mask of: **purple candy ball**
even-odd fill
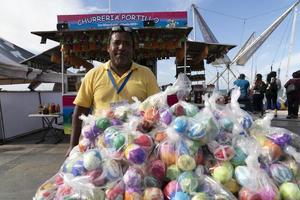
[[[85,173],[85,169],[83,163],[83,161],[81,160],[77,160],[79,161],[76,161],[72,168],[72,174],[75,176],[79,176]]]
[[[161,122],[162,122],[167,125],[169,125],[172,121],[172,115],[170,111],[169,110],[165,110],[160,113],[160,118]]]
[[[124,122],[118,119],[112,119],[111,122],[112,126],[116,126],[124,124],[122,123]]]
[[[287,144],[290,144],[292,139],[291,135],[287,133],[280,134],[276,133],[273,134],[267,137],[269,138],[276,144],[282,147],[283,147]]]
[[[266,186],[261,188],[260,188],[258,192],[260,196],[261,200],[264,200],[277,199],[278,194],[276,193],[278,193],[275,188],[274,188],[270,186]]]
[[[142,183],[143,176],[141,171],[140,170],[133,167],[130,167],[126,172],[124,175],[123,179],[126,186],[126,188],[140,188]]]

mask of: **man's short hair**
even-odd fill
[[[239,77],[239,79],[245,79],[245,74],[240,74]]]
[[[113,33],[118,32],[125,32],[129,33],[132,39],[133,45],[134,47],[135,43],[135,36],[132,28],[127,26],[119,25],[115,25],[117,26],[113,26],[110,31],[109,34],[108,42],[110,42],[107,44],[110,44],[111,38]]]

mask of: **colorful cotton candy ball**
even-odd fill
[[[175,145],[172,143],[165,142],[160,145],[159,152],[160,159],[168,166],[173,165],[171,164],[175,164],[176,160],[176,156]]]
[[[269,140],[266,140],[263,145],[263,150],[267,151],[268,153],[268,155],[267,155],[270,160],[273,161],[277,160],[281,157],[283,153],[279,145],[276,144]]]
[[[143,200],[164,200],[164,196],[161,190],[161,189],[154,187],[149,187],[151,188],[146,188],[143,195]]]
[[[189,172],[183,172],[178,178],[178,182],[182,190],[183,191],[189,193],[189,194],[195,192],[198,186],[198,181],[197,177],[193,172],[187,171]]]
[[[252,180],[251,177],[252,177],[251,172],[250,172],[248,167],[244,166],[237,166],[235,169],[235,175],[236,179],[241,186],[245,186],[249,185],[250,181]]]
[[[293,175],[291,170],[285,166],[281,164],[277,164],[275,163],[270,166],[270,172],[274,181],[279,185],[285,182],[288,182],[292,180],[293,179]]]
[[[142,192],[140,188],[129,188],[129,189],[127,188],[124,195],[124,200],[138,200],[142,199]]]
[[[256,192],[257,191],[252,191],[246,188],[242,188],[239,192],[239,200],[262,200],[260,196],[261,195]]]
[[[174,104],[176,105],[172,106],[173,110],[173,114],[178,117],[179,116],[181,116],[185,115],[185,111],[183,106],[179,104]]]
[[[113,180],[119,179],[122,174],[122,173],[119,163],[114,160],[112,160],[108,159],[103,162],[103,170],[106,177],[105,178],[110,181],[115,181]]]
[[[79,176],[83,175],[86,171],[82,160],[77,160],[79,161],[76,161],[72,167],[72,172],[70,172],[74,175],[72,176]]]
[[[245,115],[245,116],[238,118],[239,123],[241,124],[244,129],[248,129],[252,126],[253,122],[253,120],[251,116],[249,115]]]
[[[172,122],[173,115],[172,114],[169,110],[164,110],[160,112],[160,121],[165,124],[168,125]]]
[[[195,169],[196,165],[195,159],[189,155],[185,154],[184,155],[180,155],[177,160],[177,164],[178,168],[184,171],[190,171],[194,169]]]
[[[235,152],[233,148],[233,147],[226,145],[221,145],[215,149],[213,155],[214,153],[214,157],[218,160],[225,161],[232,159],[235,154]]]
[[[203,138],[206,134],[206,127],[201,123],[193,123],[189,128],[187,133],[189,138],[194,140]]]
[[[155,134],[155,139],[154,137],[155,141],[155,142],[159,143],[163,141],[163,139],[164,141],[167,136],[165,132],[161,131],[160,131]]]
[[[149,151],[152,149],[153,145],[153,141],[151,137],[149,135],[145,134],[141,134],[139,135],[134,139],[133,143],[138,145],[144,149],[144,150]]]
[[[181,187],[180,186],[176,180],[172,180],[174,181],[169,182],[165,187],[163,191],[164,194],[167,199],[170,199],[174,197],[176,192],[180,192],[181,191]]]
[[[126,172],[124,175],[123,179],[125,184],[127,188],[132,188],[141,187],[142,185],[141,186],[143,179],[143,172],[139,169],[134,167],[130,167]]]
[[[123,121],[119,120],[121,119],[117,119],[113,118],[115,119],[111,119],[111,121],[110,121],[112,126],[118,126],[123,124]]]
[[[137,129],[139,131],[142,133],[149,133],[153,128],[153,122],[147,121],[148,120],[144,120],[138,124]]]
[[[161,181],[162,181],[165,176],[166,172],[166,167],[163,161],[159,160],[154,160],[156,161],[153,161],[148,164],[148,168],[147,170],[149,175],[150,175],[156,178]]]
[[[284,147],[286,145],[290,144],[292,140],[292,138],[290,134],[286,133],[274,133],[267,136],[270,140],[271,140],[276,144],[280,146],[280,147]]]
[[[233,193],[233,194],[238,192],[240,190],[240,186],[239,185],[235,179],[231,179],[225,183],[224,186],[224,187],[232,193]]]
[[[116,150],[120,150],[125,144],[126,139],[124,135],[122,134],[118,134],[118,136],[117,134],[113,140],[113,146]]]
[[[195,196],[194,194],[191,200],[208,200],[209,198],[206,193],[201,192],[197,192],[196,194],[195,192]]]
[[[110,126],[111,126],[110,120],[107,118],[98,118],[96,121],[96,127],[99,129],[104,131],[104,130]]]
[[[73,159],[75,160],[67,160],[63,165],[63,172],[66,173],[71,173],[72,172],[72,168],[75,163],[77,160]]]
[[[219,128],[219,127],[216,121],[211,117],[208,117],[203,119],[202,118],[201,123],[205,125],[206,129],[206,133],[205,137],[202,137],[204,138],[199,140],[205,143],[209,142],[207,141],[215,140],[215,139],[220,131]]]
[[[173,164],[173,165],[168,166],[166,174],[166,177],[170,180],[177,180],[178,177],[181,173],[180,169],[176,166],[178,165]]]
[[[155,187],[160,188],[162,183],[161,181],[160,181],[156,178],[152,176],[146,176],[144,177],[143,186],[146,187]]]
[[[177,131],[177,132],[182,134],[185,133],[186,130],[188,125],[188,121],[187,117],[183,116],[181,116],[176,118],[175,118],[173,126],[174,130]]]
[[[79,146],[79,151],[82,152],[84,152],[91,148],[92,148],[93,144],[90,139],[84,138],[83,138],[79,141],[78,148]]]
[[[109,200],[118,200],[123,199],[123,198],[125,191],[125,184],[122,182],[120,182],[114,186],[113,187],[106,190],[106,198]]]
[[[192,104],[188,103],[186,103],[184,107],[184,111],[186,116],[190,117],[194,117],[199,111],[199,108],[196,106]]]
[[[188,194],[184,192],[176,192],[174,196],[174,197],[171,198],[171,200],[190,200],[190,198]]]
[[[279,188],[280,193],[282,200],[300,200],[300,191],[298,186],[297,185],[297,184],[289,182],[285,182],[287,183],[283,183]]]
[[[100,129],[96,126],[96,123],[91,124],[93,125],[86,125],[83,127],[81,132],[84,137],[90,140],[94,140],[100,133]]]
[[[258,194],[260,195],[261,200],[271,200],[269,199],[275,200],[279,200],[280,198],[279,199],[279,194],[276,187],[267,186],[267,185],[262,187],[258,190]]]
[[[221,128],[222,128],[227,131],[230,132],[233,130],[233,124],[232,120],[231,120],[228,118],[224,117],[224,118],[219,119],[219,124],[220,122]]]
[[[143,148],[142,149],[139,145],[133,144],[131,144],[127,146],[125,150],[125,158],[129,161],[134,164],[142,164],[146,161],[147,157],[147,154]]]
[[[247,155],[240,149],[242,148],[236,147],[235,149],[235,153],[234,157],[229,161],[235,166],[243,165],[245,164],[245,160],[247,157]]]
[[[215,180],[222,184],[224,184],[232,178],[233,173],[233,169],[232,165],[228,162],[224,162],[220,164],[222,165],[216,166],[213,170],[212,175]]]
[[[99,187],[105,185],[106,181],[104,176],[102,176],[102,170],[97,170],[99,169],[87,172],[87,176],[89,176],[91,180],[91,181],[95,186]]]
[[[95,170],[96,169],[100,167],[101,161],[101,156],[99,151],[95,150],[91,150],[87,152],[83,155],[83,164],[85,169],[89,171]]]
[[[154,123],[158,121],[160,117],[158,110],[157,110],[154,108],[149,108],[145,110],[143,118],[146,120]]]

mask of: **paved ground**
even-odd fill
[[[63,142],[57,144],[53,144],[54,140],[48,136],[43,144],[33,144],[40,139],[41,133],[38,133],[15,140],[4,145],[0,145],[0,200],[27,200],[32,199],[33,196],[38,187],[45,181],[55,174],[59,169],[65,158],[64,158],[68,145],[69,138],[65,136]]]
[[[0,200],[27,200],[32,199],[33,196],[38,187],[45,181],[51,177],[57,172],[64,160],[64,156],[68,146],[69,137],[65,136],[63,142],[57,144],[53,144],[53,138],[49,136],[43,144],[36,144],[34,143],[40,139],[41,133],[38,133],[15,140],[4,145],[0,145]],[[289,120],[285,119],[286,115],[286,112],[280,111],[277,118],[272,121],[272,126],[284,127],[296,133],[300,134],[300,119],[294,120]]]

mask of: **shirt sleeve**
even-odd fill
[[[85,107],[85,108],[89,108],[92,106],[93,98],[92,80],[93,76],[93,70],[90,70],[85,76],[82,81],[80,88],[75,99],[73,103],[78,106]]]
[[[147,97],[148,97],[157,93],[160,92],[160,89],[157,82],[156,78],[150,69],[149,70],[148,72],[149,74],[148,78],[149,77],[147,85]]]

